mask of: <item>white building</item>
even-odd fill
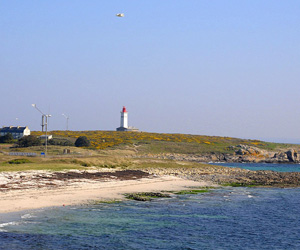
[[[48,136],[44,135],[41,135],[39,138],[43,140],[45,140],[47,137],[47,140],[50,140],[54,137],[51,135],[46,135]]]
[[[27,126],[25,127],[18,126],[16,127],[10,126],[8,127],[2,127],[0,130],[0,136],[3,136],[9,133],[12,134],[12,135],[14,139],[18,139],[24,136],[26,136],[30,135],[30,131],[28,127]]]
[[[119,126],[116,130],[119,131],[139,131],[139,129],[136,129],[138,128],[128,126],[128,113],[125,106],[123,106],[123,108],[121,112],[120,128]]]

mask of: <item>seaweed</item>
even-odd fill
[[[157,192],[142,192],[140,193],[135,193],[125,194],[125,197],[128,199],[139,201],[150,201],[156,198],[170,198],[170,196],[171,195]]]

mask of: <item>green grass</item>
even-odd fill
[[[201,155],[206,154],[233,154],[237,149],[234,147],[240,144],[247,145],[265,150],[273,151],[281,149],[287,149],[293,147],[300,148],[299,145],[286,144],[282,144],[263,142],[254,145],[252,141],[234,139],[236,140],[224,141],[222,140],[218,141],[217,139],[211,144],[201,144],[193,142],[177,142],[155,141],[149,141],[144,143],[142,142],[139,143],[138,152],[141,154],[148,154],[146,153],[155,154],[171,153],[174,154],[197,154]]]
[[[67,170],[76,169],[81,170],[86,169],[83,167],[78,165],[72,164],[65,164],[45,163],[38,163],[20,164],[14,165],[6,163],[0,165],[0,172],[19,171],[38,170],[60,171]]]
[[[95,152],[97,155],[97,151],[96,153],[95,150],[91,150],[70,146],[62,146],[52,145],[48,145],[47,148],[47,154],[51,156],[62,155],[63,155],[64,149],[70,149],[70,151],[71,151],[69,155],[74,156],[91,155],[95,155]],[[18,148],[10,147],[2,148],[2,150],[6,152],[25,152],[36,153],[37,157],[41,157],[41,153],[46,151],[45,150],[45,146],[31,146],[33,147]],[[0,144],[1,146],[2,147],[2,144]]]
[[[198,154],[213,153],[211,152],[218,153],[233,153],[233,150],[228,148],[228,145],[224,145],[220,144],[209,145],[201,144],[193,142],[174,142],[156,141],[146,142],[145,144],[141,143],[138,149],[139,153],[143,154],[147,153],[156,154],[168,153],[179,154]]]
[[[175,161],[171,160],[161,159],[163,160],[157,160],[157,161],[152,159],[148,160],[149,161],[143,159],[142,161],[135,163],[134,163],[130,166],[128,166],[128,168],[141,169],[158,168],[156,169],[174,169],[198,168],[202,168],[204,167],[209,169],[214,168],[223,168],[222,166],[218,166],[209,164],[194,162],[186,162],[183,164],[181,164]]]

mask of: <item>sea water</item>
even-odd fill
[[[300,249],[300,188],[259,188],[237,187],[224,187],[226,188],[213,189],[209,192],[193,195],[175,195],[170,198],[156,199],[149,202],[128,201],[111,204],[100,204],[51,208],[8,214],[0,214],[0,249],[139,249]]]
[[[264,163],[211,163],[214,165],[219,165],[229,167],[246,169],[251,170],[270,170],[280,172],[300,172],[300,164],[284,164]]]

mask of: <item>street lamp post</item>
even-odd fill
[[[49,114],[47,115],[42,112],[36,105],[37,104],[32,104],[33,107],[39,111],[42,115],[42,133],[44,130],[44,126],[45,128],[45,158],[47,155],[47,143],[48,139],[47,135],[48,127],[48,118],[52,116]]]

